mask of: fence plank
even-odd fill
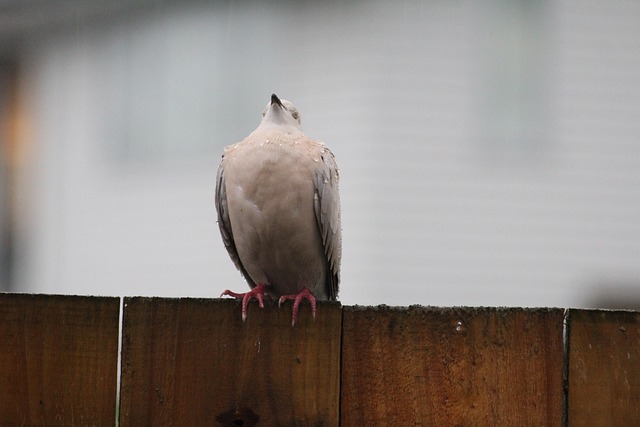
[[[344,307],[343,324],[342,385],[341,420],[343,426],[384,425],[562,425],[563,309],[488,309],[464,308],[446,309],[419,307],[393,308],[383,307]]]
[[[301,305],[298,325],[291,327],[291,303],[279,308],[270,301],[263,310],[251,302],[247,322],[241,322],[239,302],[233,300],[126,298],[124,310],[121,403],[121,423],[122,427],[145,425],[255,425],[338,425],[339,399],[339,367],[341,324],[341,309],[338,303],[319,303],[317,319],[312,321],[308,305]]]
[[[569,310],[569,374],[568,417],[569,425],[575,426],[592,425],[639,425],[640,421],[640,312],[581,310]]]
[[[117,370],[119,314],[119,298],[109,298],[14,294],[0,294],[0,397],[0,426],[35,425],[59,426],[114,425],[116,412]]]

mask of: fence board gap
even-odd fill
[[[116,409],[119,308],[119,298],[16,294],[0,294],[0,422],[1,426],[26,425],[67,426],[76,425],[115,425]]]
[[[569,314],[569,357],[568,420],[570,426],[597,425],[638,425],[640,418],[640,312],[592,310],[580,310],[570,309]]]
[[[338,425],[341,306],[337,303],[319,302],[316,320],[311,319],[309,305],[301,305],[297,326],[291,327],[291,303],[279,308],[272,302],[265,302],[265,308],[261,309],[251,301],[246,322],[241,321],[239,302],[231,299],[188,299],[126,298],[124,308],[120,426],[157,425],[284,425]]]
[[[343,426],[382,425],[535,425],[558,426],[562,424],[563,386],[563,309],[432,308],[426,307],[393,308],[381,307],[343,307],[343,327],[341,421]]]

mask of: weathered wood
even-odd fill
[[[341,418],[342,426],[387,425],[561,425],[563,416],[563,309],[490,309],[462,308],[448,309],[417,307],[392,308],[384,307],[343,307],[342,387]]]
[[[119,298],[108,298],[13,294],[0,294],[0,426],[27,425],[66,426],[114,425],[116,412],[119,311]]]
[[[239,301],[232,300],[126,298],[124,310],[121,397],[121,426],[160,425],[255,425],[338,425],[341,310],[338,303],[319,303],[317,318],[313,321],[307,303],[301,305],[297,326],[291,327],[291,303],[279,308],[272,302],[265,302],[265,309],[260,309],[255,301],[250,304],[247,322],[241,322]]]
[[[290,327],[291,303],[279,309],[271,301],[264,310],[251,303],[247,323],[241,322],[239,302],[230,300],[127,298],[124,312],[121,425],[304,425],[443,425],[561,425],[563,420],[562,383],[563,366],[562,309],[524,309],[344,307],[334,303],[320,303],[317,321],[311,319],[309,307],[303,303],[297,327]],[[115,424],[119,298],[0,294],[0,425],[111,425]],[[568,319],[567,388],[568,425],[636,425],[640,419],[640,312],[570,310]]]
[[[623,426],[640,425],[640,312],[580,310],[569,310],[569,357],[568,420],[570,426],[600,425],[605,426]]]

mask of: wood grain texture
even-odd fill
[[[291,425],[338,426],[341,309],[338,303],[319,303],[317,317],[313,322],[308,304],[301,305],[297,326],[291,327],[291,303],[279,308],[272,302],[265,302],[265,309],[260,309],[255,301],[250,304],[247,322],[241,322],[240,302],[233,300],[126,298],[124,311],[121,399],[121,426],[168,425]]]
[[[119,312],[120,298],[108,298],[15,294],[0,294],[0,426],[34,425],[61,426],[115,425],[116,408]]]
[[[568,420],[570,426],[600,425],[605,426],[623,426],[640,425],[640,312],[581,310],[569,310],[569,368]]]
[[[543,309],[538,310],[463,308],[447,309],[418,307],[395,308],[381,307],[343,307],[343,333],[341,422],[343,426],[386,425],[534,425],[557,426],[562,425],[563,405],[563,309]]]

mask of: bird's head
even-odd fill
[[[271,99],[263,112],[263,116],[262,123],[269,123],[279,125],[285,125],[292,126],[298,129],[301,129],[301,121],[299,112],[293,104],[287,100],[278,98],[276,94],[272,94]]]

